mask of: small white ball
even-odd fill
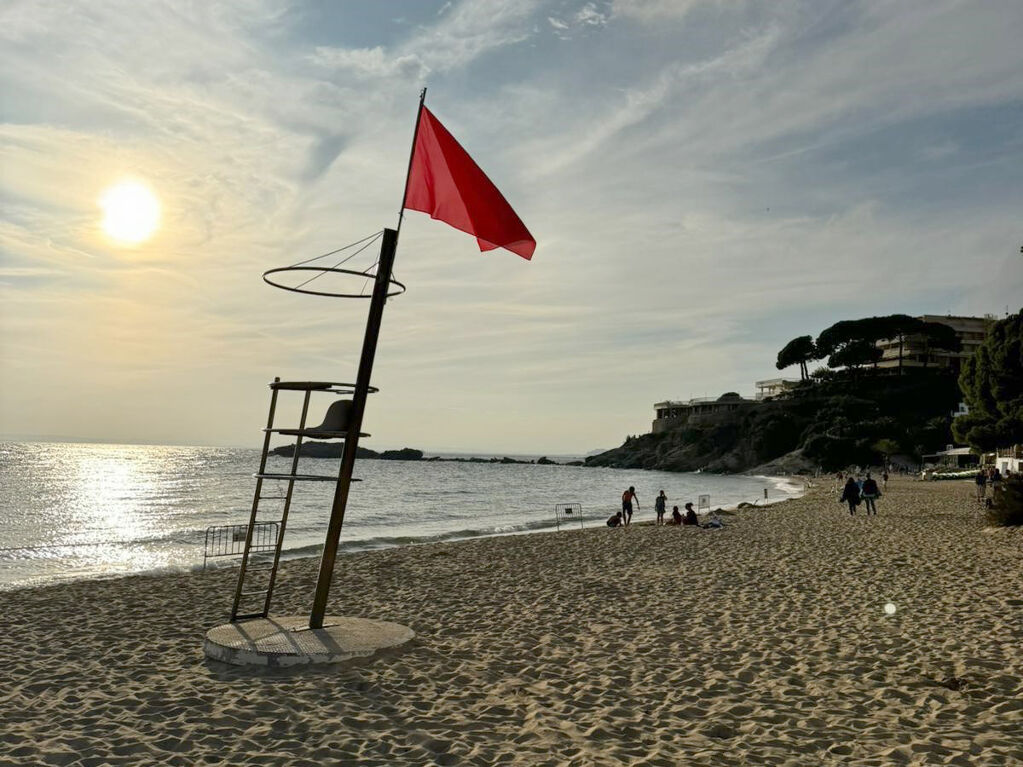
[[[884,612],[888,615],[894,615],[897,609],[894,603],[889,602],[884,605]]]

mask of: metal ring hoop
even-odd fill
[[[264,272],[261,277],[267,284],[288,291],[320,296],[344,298],[360,298],[367,299],[372,297],[371,295],[342,293],[310,290],[302,287],[294,287],[282,284],[271,279],[269,275],[285,272],[299,272],[303,271],[328,272],[351,275],[375,280],[375,275],[368,275],[364,272],[334,267],[298,266],[289,266],[271,269]],[[387,293],[387,297],[393,297],[406,292],[406,285],[392,278],[388,281],[399,288]]]

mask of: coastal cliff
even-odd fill
[[[620,447],[586,458],[586,466],[728,473],[804,473],[820,468],[829,472],[853,465],[866,466],[889,462],[913,466],[922,455],[941,448],[951,440],[951,415],[960,397],[955,377],[949,371],[924,369],[898,376],[870,371],[828,377],[802,384],[783,396],[723,413],[711,420],[685,422],[661,432],[628,437]]]

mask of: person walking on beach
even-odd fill
[[[860,501],[860,488],[853,477],[849,476],[844,487],[842,496],[840,497],[839,502],[844,502],[848,503],[849,511],[850,515],[855,515],[856,507]]]
[[[657,525],[663,525],[667,499],[664,491],[662,489],[655,500],[656,522]]]
[[[876,517],[877,511],[875,501],[881,494],[876,481],[871,476],[868,471],[861,492],[861,496],[865,503],[865,510],[868,517],[872,512]]]
[[[622,499],[622,513],[624,526],[628,526],[631,522],[631,518],[633,514],[632,500],[636,500],[636,510],[639,510],[638,498],[636,494],[634,486],[630,486],[623,494]]]
[[[889,476],[887,469],[884,469],[882,476],[882,482],[883,488],[886,492]]]
[[[976,496],[978,503],[983,504],[986,492],[987,476],[984,469],[980,469],[975,477],[976,491]]]
[[[992,491],[991,495],[993,500],[997,500],[999,494],[1001,490],[1002,476],[1000,471],[996,466],[992,472],[989,483],[991,486]]]

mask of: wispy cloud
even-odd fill
[[[382,404],[370,415],[380,444],[491,445],[496,449],[582,451],[646,428],[652,402],[668,397],[751,389],[786,340],[842,318],[884,312],[997,312],[1023,292],[1018,250],[1023,106],[1023,11],[1011,4],[750,3],[564,0],[490,0],[389,8],[370,3],[350,17],[341,6],[313,30],[296,24],[304,5],[274,0],[195,4],[109,2],[105,4],[9,2],[0,12],[5,123],[0,128],[0,318],[2,322],[0,419],[12,432],[66,432],[69,423],[83,436],[145,439],[126,417],[108,435],[109,412],[165,412],[157,437],[247,443],[265,405],[261,384],[273,375],[350,379],[358,357],[365,307],[273,291],[258,279],[263,270],[331,250],[395,220],[419,87],[428,83],[434,109],[494,179],[541,242],[532,264],[501,253],[476,254],[471,239],[411,212],[405,219],[397,268],[410,293],[389,303],[377,370]],[[132,250],[114,246],[100,232],[97,201],[104,187],[124,176],[142,177],[158,191],[165,219],[157,238]],[[514,412],[529,426],[514,438],[497,440],[502,413]],[[67,379],[94,405],[86,413],[63,400]],[[472,412],[472,419],[423,414],[426,400],[437,413]]]

